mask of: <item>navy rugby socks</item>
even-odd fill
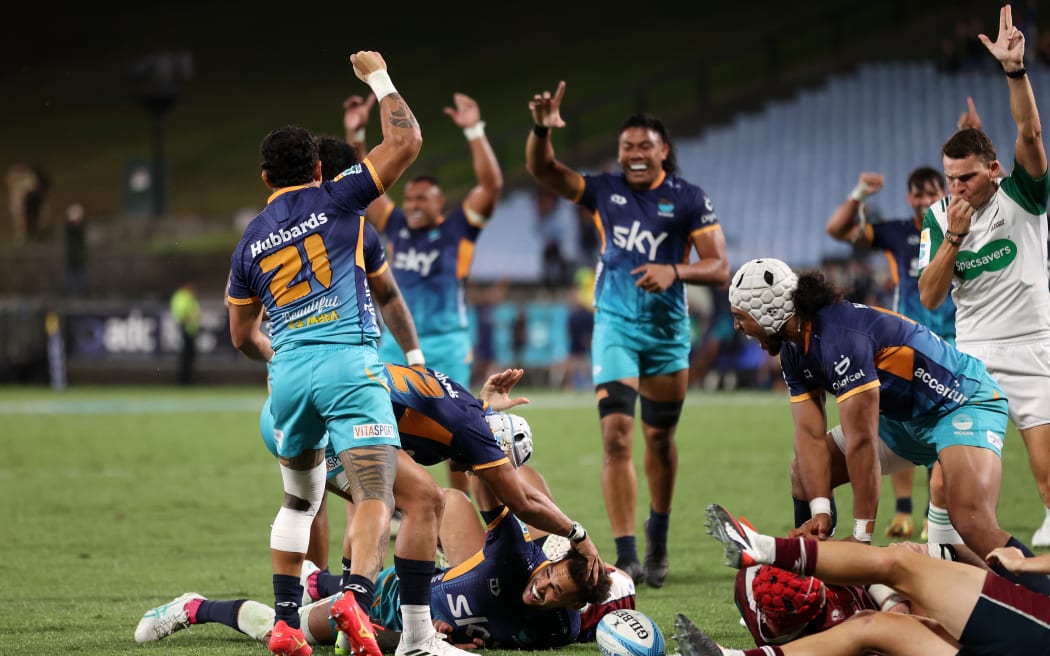
[[[669,517],[670,513],[660,513],[650,508],[649,517],[645,525],[647,541],[652,542],[666,543],[669,526]]]
[[[637,549],[636,544],[636,539],[634,535],[628,535],[615,538],[615,543],[618,562],[625,561],[638,561]]]
[[[237,619],[241,606],[245,603],[245,599],[228,601],[219,601],[201,600],[194,613],[190,614],[191,624],[201,624],[214,622],[223,624],[241,632]]]
[[[283,620],[292,628],[300,628],[299,609],[303,594],[303,589],[298,576],[273,574],[273,586],[275,598],[275,622]]]

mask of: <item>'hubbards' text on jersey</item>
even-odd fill
[[[359,344],[379,337],[375,312],[366,278],[366,273],[379,272],[386,266],[384,253],[377,234],[364,220],[364,208],[382,192],[382,186],[367,159],[363,164],[357,164],[332,182],[283,188],[270,196],[267,206],[248,226],[231,259],[230,302],[241,305],[261,300],[270,318],[273,349],[278,350],[286,344],[305,343]]]

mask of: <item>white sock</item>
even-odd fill
[[[762,534],[750,536],[752,544],[758,556],[758,562],[766,564],[770,564],[774,561],[775,555],[775,538]]]
[[[238,630],[259,641],[266,642],[266,636],[273,628],[274,624],[275,612],[273,608],[256,601],[248,600],[243,603],[238,612],[237,620]]]
[[[401,640],[408,644],[414,644],[422,642],[430,638],[435,632],[431,618],[429,605],[401,605],[403,632]]]
[[[927,534],[928,550],[931,556],[938,558],[942,558],[942,552],[940,545],[945,544],[952,545],[964,543],[961,537],[956,531],[950,521],[947,510],[935,506],[930,504],[928,512],[929,524]]]

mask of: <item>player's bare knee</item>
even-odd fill
[[[648,426],[655,428],[660,433],[664,433],[670,438],[673,429],[677,426],[685,400],[671,401],[658,401],[642,396],[640,401],[642,421]]]
[[[896,588],[903,584],[914,582],[921,574],[921,570],[929,567],[929,556],[920,552],[916,552],[904,547],[872,550],[868,557],[872,559],[871,565],[875,565],[880,574],[878,582],[891,588]]]
[[[453,488],[444,488],[441,490],[443,499],[442,504],[443,508],[455,507],[466,508],[473,508],[472,500],[466,494],[460,490]]]
[[[671,458],[674,446],[674,433],[673,429],[655,429],[646,425],[644,432],[645,444],[647,454],[667,463]]]
[[[857,613],[848,619],[843,624],[847,624],[858,648],[877,648],[881,643],[881,634],[886,630],[880,613],[873,610],[865,610]]]
[[[439,521],[444,511],[445,501],[444,495],[440,487],[434,480],[428,482],[420,484],[413,495],[413,498],[416,510],[421,516],[427,518],[431,521]]]
[[[982,533],[1000,530],[995,515],[976,511],[964,515],[956,510],[949,508],[949,515],[956,531],[962,538],[964,543],[976,545],[981,543],[979,537]]]
[[[629,434],[624,434],[618,433],[614,435],[603,435],[603,455],[606,462],[613,462],[631,460],[633,451],[633,437]]]

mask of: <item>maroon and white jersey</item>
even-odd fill
[[[634,582],[629,575],[613,566],[606,565],[607,570],[611,577],[612,583],[609,594],[605,601],[600,604],[587,604],[580,611],[581,624],[579,633],[578,642],[588,642],[594,640],[597,626],[602,617],[609,612],[620,609],[635,609],[636,591]]]

